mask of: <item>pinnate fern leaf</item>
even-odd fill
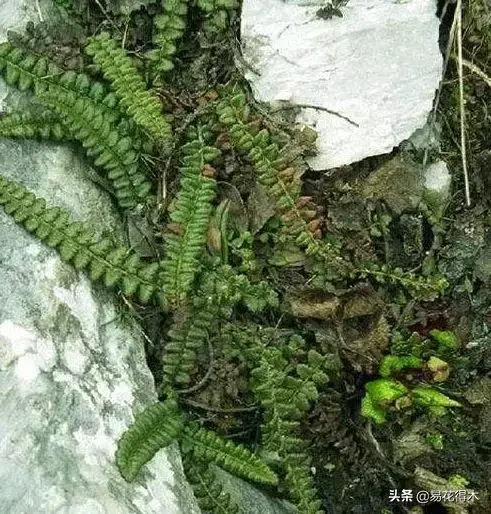
[[[182,429],[182,419],[176,404],[172,399],[165,402],[153,404],[146,407],[141,413],[137,414],[133,423],[118,442],[118,446],[116,454],[116,463],[123,477],[128,481],[133,481],[144,465],[153,458],[157,451],[170,445],[179,435]]]
[[[56,140],[69,139],[69,131],[60,121],[58,116],[54,113],[48,110],[43,110],[39,112],[34,110],[30,112],[15,112],[3,115],[0,119],[0,137],[36,139]]]
[[[152,40],[154,48],[146,54],[152,65],[153,80],[156,85],[160,85],[163,81],[166,73],[173,69],[174,65],[172,61],[176,50],[176,46],[186,27],[186,18],[188,9],[187,4],[188,0],[164,0],[162,3],[163,12],[153,17],[153,33]]]
[[[240,511],[239,506],[232,501],[230,494],[225,492],[214,470],[210,464],[197,461],[190,458],[186,458],[182,460],[186,477],[192,488],[201,510],[209,514],[238,514]]]
[[[174,316],[174,322],[168,334],[170,341],[166,344],[163,359],[163,372],[164,376],[163,383],[164,388],[180,385],[189,384],[190,380],[190,375],[196,364],[197,354],[200,349],[205,346],[209,335],[209,331],[214,321],[214,314],[209,307],[201,304],[194,307],[187,313],[183,314],[176,312]]]
[[[137,158],[131,138],[122,136],[117,127],[106,115],[104,110],[97,110],[92,103],[70,91],[66,92],[60,91],[56,93],[50,90],[39,94],[39,97],[43,103],[57,112],[68,126],[73,137],[81,142],[86,149],[88,156],[95,156],[95,165],[104,168],[114,188],[115,195],[120,205],[124,208],[131,208],[135,206],[146,198],[151,188],[151,184],[139,169]]]
[[[317,216],[316,210],[308,199],[300,196],[302,185],[300,170],[289,165],[285,155],[285,149],[280,147],[273,139],[272,135],[267,128],[260,129],[257,119],[253,119],[247,106],[245,93],[237,85],[230,88],[222,88],[221,97],[216,109],[219,118],[226,128],[231,142],[237,149],[245,153],[257,171],[259,182],[266,187],[268,194],[276,201],[276,210],[283,223],[285,233],[289,234],[298,246],[305,248],[307,255],[321,256],[328,261],[340,259],[338,255],[334,255],[332,247],[320,241],[322,234],[320,229],[321,221]]]
[[[148,91],[143,79],[124,50],[106,33],[102,33],[89,39],[85,51],[101,69],[105,77],[111,84],[122,105],[137,124],[152,136],[163,143],[164,148],[170,150],[172,135],[172,129],[162,112],[162,106],[158,98]]]
[[[206,241],[208,224],[212,210],[212,202],[216,195],[216,182],[214,178],[214,170],[208,165],[220,155],[220,151],[214,147],[207,146],[198,133],[195,138],[182,147],[182,165],[180,169],[181,184],[177,199],[170,215],[171,222],[168,226],[169,230],[166,237],[166,254],[162,267],[162,278],[167,300],[170,305],[179,305],[184,304],[191,289],[196,274],[199,268],[199,261]]]
[[[102,279],[107,287],[120,287],[127,296],[136,295],[143,304],[154,298],[158,298],[161,292],[157,287],[158,264],[143,264],[139,257],[127,247],[114,245],[109,239],[96,236],[84,223],[70,221],[68,212],[61,208],[48,206],[43,198],[38,198],[21,185],[0,177],[0,202],[6,213],[12,216],[14,220],[48,246],[57,249],[63,261],[70,263],[78,270],[86,269],[92,280]]]
[[[95,81],[85,74],[79,74],[72,71],[64,71],[45,58],[16,47],[9,42],[0,43],[0,71],[9,85],[16,87],[22,91],[29,89],[37,95],[49,89],[55,94],[59,92],[64,93],[70,92],[75,93],[78,98],[82,98],[93,108],[99,111],[104,111],[105,118],[113,123],[117,121],[123,116],[117,107],[117,97],[112,93],[108,93],[105,87],[99,82]]]
[[[181,447],[184,453],[190,454],[194,458],[215,463],[224,469],[232,473],[247,479],[264,484],[275,485],[279,482],[275,473],[263,461],[244,446],[235,444],[231,440],[226,440],[220,437],[214,432],[206,430],[193,423],[186,425],[181,436]]]

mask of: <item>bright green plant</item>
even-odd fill
[[[423,383],[418,384],[418,379],[414,376],[420,376],[434,382],[444,382],[448,376],[448,363],[434,356],[426,360],[412,355],[387,355],[382,360],[379,367],[379,374],[382,378],[371,381],[365,384],[365,393],[361,405],[361,414],[379,424],[387,421],[387,413],[392,410],[400,410],[414,405],[437,416],[445,415],[445,408],[461,406],[458,402],[448,397],[431,386]]]

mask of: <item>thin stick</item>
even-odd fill
[[[477,76],[481,78],[490,88],[491,86],[491,77],[490,77],[483,71],[477,66],[473,63],[464,59],[462,59],[462,65],[469,69],[469,70]]]
[[[318,110],[329,113],[342,119],[354,126],[359,127],[359,124],[355,122],[346,116],[338,112],[321,106],[317,106],[312,104],[301,104],[296,103],[292,104],[286,104],[275,109],[270,112],[273,114],[281,110],[299,108]]]
[[[39,0],[36,0],[35,4],[36,6],[37,11],[40,22],[42,22],[44,21],[41,10],[39,2]]]
[[[430,129],[432,128],[436,120],[436,116],[441,97],[442,92],[443,88],[443,78],[445,77],[448,65],[455,36],[456,25],[457,17],[457,12],[455,12],[452,23],[447,44],[445,51],[442,74],[442,80],[441,80],[437,91],[435,100],[429,123]],[[427,147],[425,149],[423,159],[423,167],[426,167],[429,152]],[[451,0],[447,0],[442,15],[442,17],[448,6],[451,2]]]
[[[471,206],[470,191],[467,164],[466,142],[465,123],[465,110],[464,97],[463,74],[462,38],[462,4],[461,0],[458,0],[456,8],[457,12],[456,16],[457,34],[458,70],[459,90],[460,118],[460,128],[461,150],[463,172],[464,176],[465,198],[467,207]]]

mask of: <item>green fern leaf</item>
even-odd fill
[[[102,84],[95,81],[85,74],[78,74],[72,71],[65,72],[45,58],[16,47],[9,42],[0,43],[0,71],[8,84],[23,90],[30,89],[37,95],[44,92],[49,88],[56,94],[56,92],[66,93],[70,92],[75,93],[78,98],[82,98],[97,111],[104,111],[104,118],[112,122],[116,122],[123,116],[117,107],[118,102],[114,94],[108,93]]]
[[[213,176],[213,169],[208,165],[220,155],[220,151],[213,147],[207,146],[198,130],[198,134],[192,133],[196,138],[182,147],[182,165],[180,169],[181,182],[178,196],[170,216],[173,230],[168,232],[166,239],[166,255],[163,262],[161,276],[168,305],[180,305],[184,304],[191,289],[195,276],[198,271],[200,258],[206,241],[208,225],[212,210],[212,203],[216,194],[216,182]]]
[[[151,188],[151,184],[138,169],[137,155],[132,146],[130,138],[122,136],[115,125],[105,116],[105,112],[96,109],[92,103],[83,98],[78,97],[75,93],[48,90],[38,95],[41,101],[59,114],[75,139],[79,140],[86,149],[88,155],[95,157],[95,165],[103,167],[107,171],[108,177],[112,182],[116,197],[123,208],[131,208],[135,206],[146,198]]]
[[[187,0],[166,0],[162,2],[163,13],[154,16],[153,23],[153,33],[152,40],[154,48],[146,54],[152,65],[153,80],[155,85],[160,85],[168,71],[172,70],[175,67],[172,61],[176,50],[176,46],[186,27],[187,5]]]
[[[172,131],[170,124],[164,117],[159,99],[146,89],[145,82],[134,66],[131,60],[123,49],[106,33],[102,33],[89,39],[86,48],[86,53],[92,57],[94,61],[101,69],[105,77],[111,84],[122,105],[135,122],[153,137],[162,142],[164,149],[169,151],[171,147]]]
[[[4,114],[0,119],[0,137],[37,139],[56,140],[69,139],[69,130],[59,121],[59,117],[54,113],[48,110],[42,110],[38,112],[35,109],[30,112],[16,112],[9,114]]]
[[[242,445],[236,445],[232,441],[222,439],[215,433],[201,428],[196,424],[190,424],[185,426],[184,430],[181,436],[181,445],[183,453],[190,453],[194,458],[210,462],[214,462],[224,469],[241,477],[264,484],[275,485],[279,482],[275,473],[259,458]]]
[[[176,404],[172,399],[162,403],[158,403],[147,406],[141,413],[137,414],[133,423],[118,442],[116,454],[116,464],[123,477],[128,481],[133,481],[142,468],[160,449],[168,446],[178,437],[182,429],[182,420]]]
[[[70,263],[77,269],[88,269],[90,278],[94,280],[102,278],[107,286],[119,286],[125,294],[138,296],[141,302],[148,302],[153,296],[157,297],[160,292],[157,288],[158,265],[142,263],[136,254],[126,247],[114,247],[109,240],[98,237],[83,223],[70,221],[68,212],[58,207],[48,207],[44,200],[27,191],[23,186],[0,177],[0,202],[6,213],[47,245],[57,249],[62,259]]]
[[[168,334],[170,340],[165,346],[165,352],[163,358],[163,375],[164,373],[163,385],[164,389],[170,387],[177,385],[189,384],[190,380],[190,375],[196,365],[197,354],[199,350],[205,346],[209,336],[210,329],[214,322],[214,313],[204,305],[198,305],[190,310],[190,312],[182,316],[178,311],[174,316],[174,323]]]
[[[192,488],[201,510],[209,514],[238,514],[240,510],[238,505],[231,500],[230,494],[224,492],[222,484],[219,481],[211,465],[200,462],[194,459],[184,458],[183,465],[186,477]]]

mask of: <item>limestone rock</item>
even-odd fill
[[[200,512],[183,474],[177,448],[163,449],[145,469],[138,484],[126,484],[114,464],[116,442],[133,418],[133,414],[156,399],[153,380],[145,361],[143,339],[134,322],[121,314],[114,297],[101,286],[91,284],[87,278],[61,262],[55,251],[44,246],[19,227],[0,208],[0,419],[0,493],[2,514],[25,514],[60,512],[83,514],[155,513],[184,514]],[[68,147],[25,141],[0,140],[0,167],[2,176],[21,182],[38,195],[71,211],[75,219],[87,219],[100,230],[110,230],[115,234],[121,225],[107,196],[83,176],[83,165]]]
[[[351,0],[342,8],[343,16],[323,20],[315,13],[327,3],[322,0],[243,0],[241,30],[243,54],[248,66],[244,71],[259,101],[286,101],[300,105],[310,105],[331,111],[304,108],[297,119],[314,127],[319,132],[318,155],[310,159],[309,164],[315,169],[328,169],[358,161],[366,157],[389,152],[425,124],[442,73],[442,59],[438,45],[439,20],[436,16],[436,0],[414,0],[389,2],[385,0]]]

